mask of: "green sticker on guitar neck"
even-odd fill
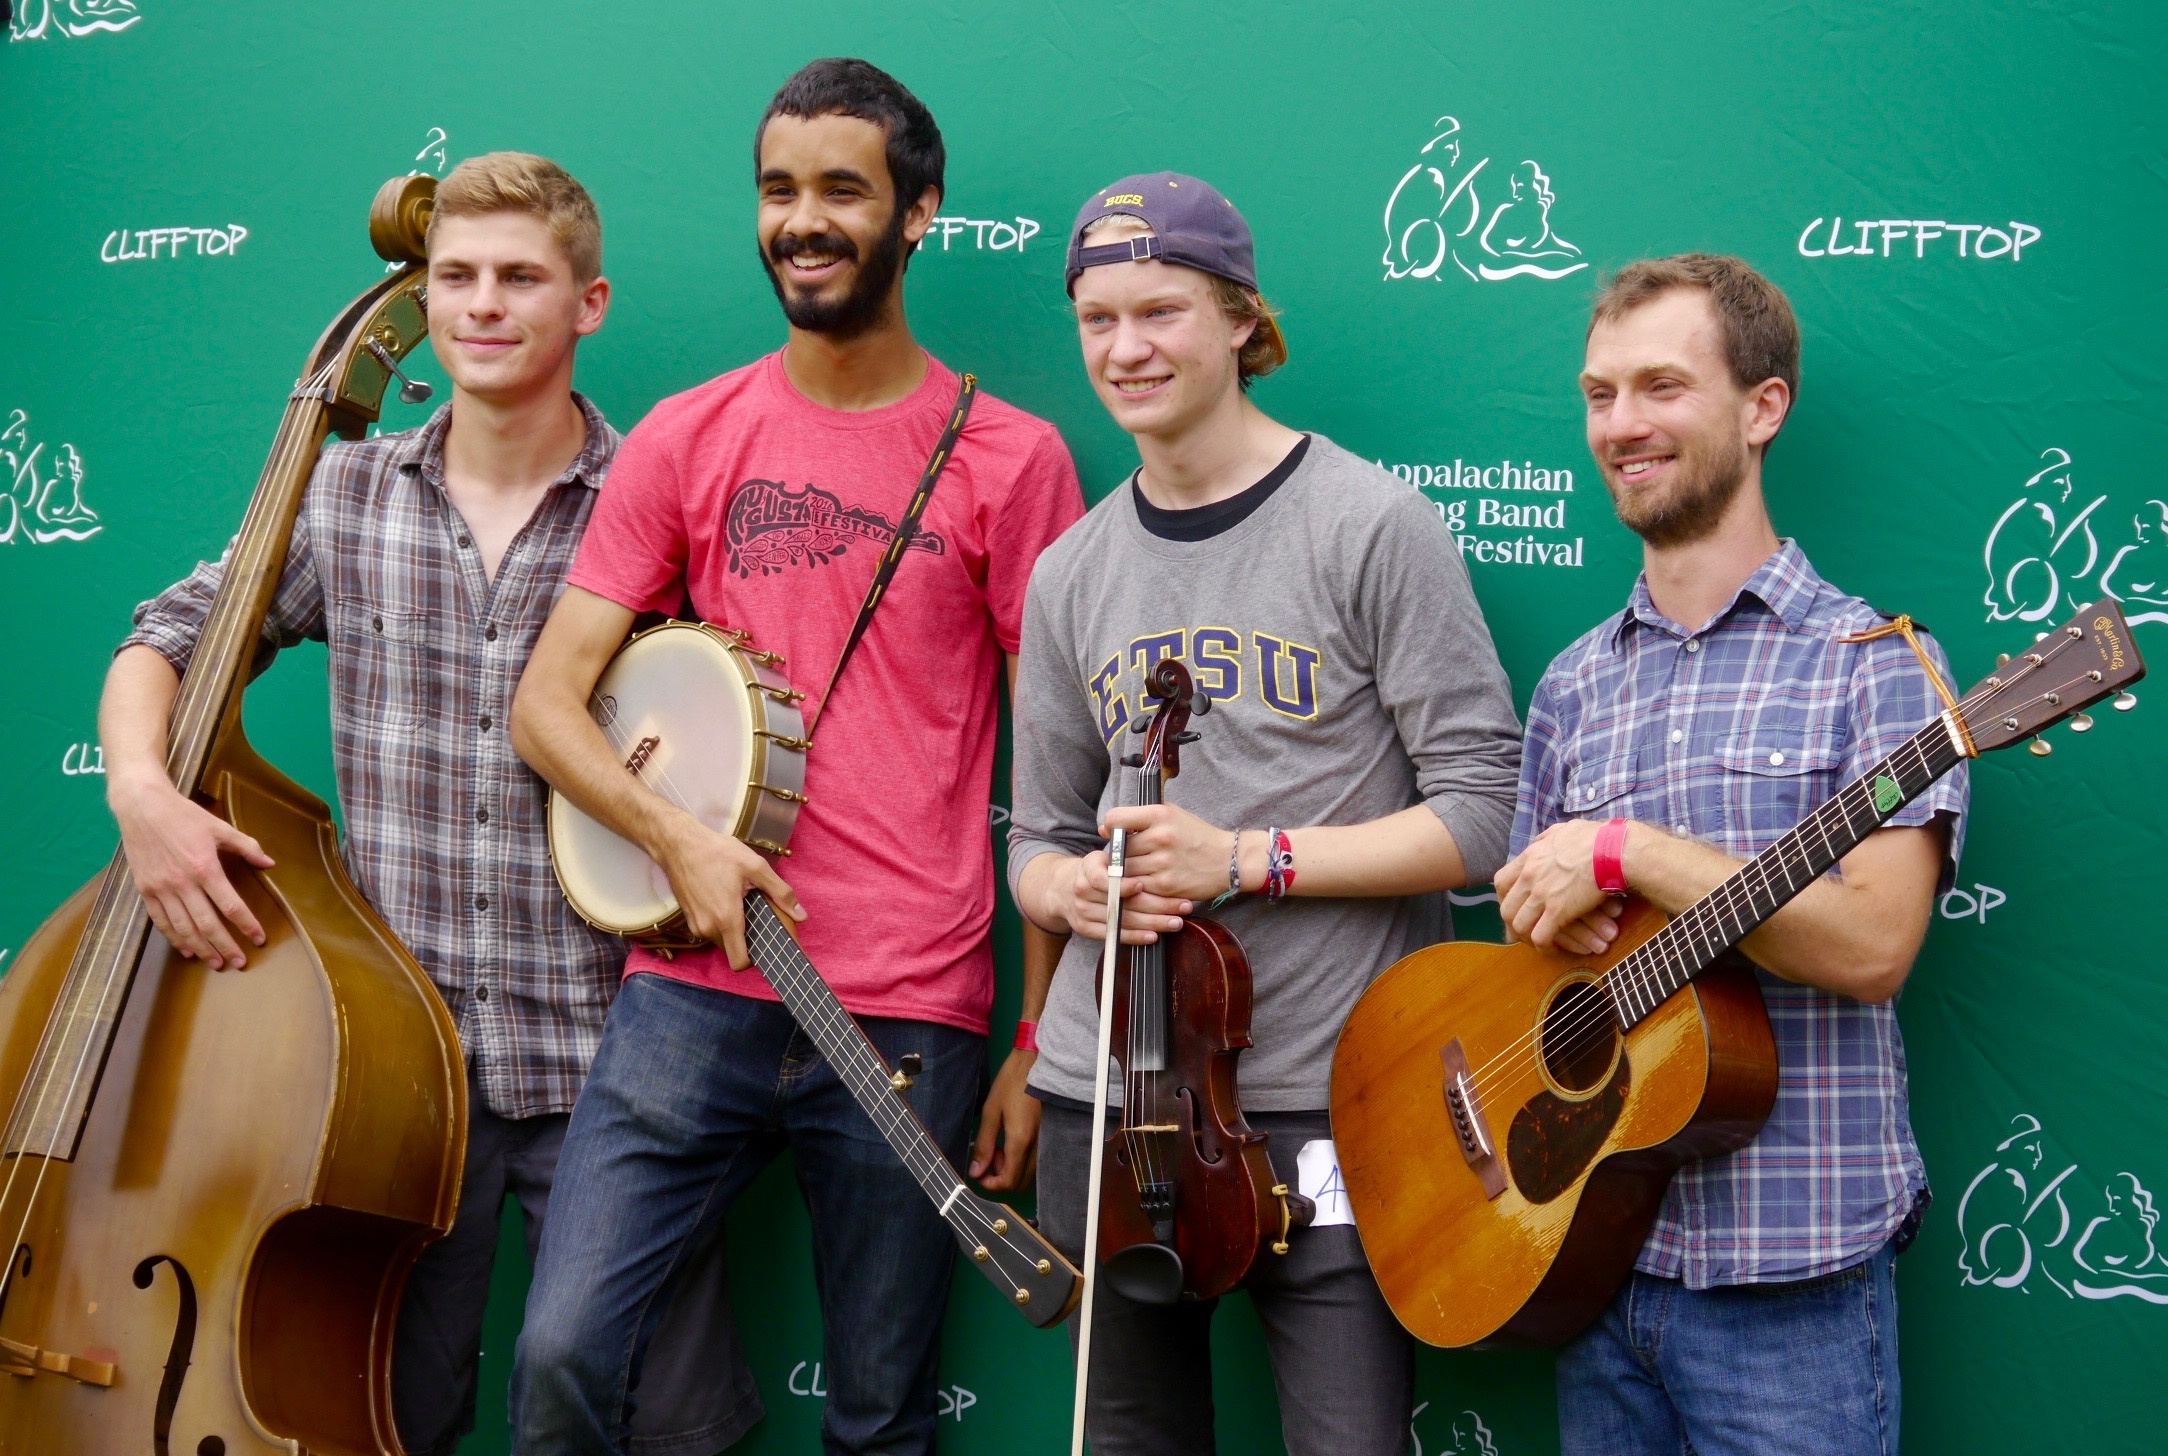
[[[1875,776],[1872,784],[1873,800],[1878,811],[1887,814],[1899,806],[1904,796],[1897,782],[1886,774]]]

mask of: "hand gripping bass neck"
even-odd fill
[[[670,621],[632,636],[604,670],[590,698],[590,711],[630,774],[707,825],[771,856],[783,856],[801,806],[812,730],[798,707],[805,698],[777,671],[784,659],[754,647],[749,633],[693,621]],[[754,962],[925,1193],[976,1267],[1034,1325],[1057,1324],[1077,1301],[1078,1273],[1021,1215],[972,1193],[904,1097],[922,1068],[913,1054],[891,1069],[799,946],[788,923],[758,890],[744,897],[748,947]],[[551,857],[569,904],[592,926],[636,941],[664,958],[708,944],[690,932],[665,875],[644,853],[554,792],[550,803]],[[950,418],[877,572],[823,695],[821,712],[871,622],[965,425],[977,385],[966,373]]]

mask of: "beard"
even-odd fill
[[[863,259],[855,241],[837,232],[822,239],[821,251],[832,251],[860,265],[848,290],[840,298],[828,299],[795,293],[783,277],[788,259],[814,246],[807,240],[788,233],[780,234],[760,258],[791,326],[843,342],[863,335],[878,323],[907,256],[903,243],[904,208],[899,205],[880,239]]]
[[[1616,467],[1607,463],[1602,472],[1619,520],[1652,547],[1667,548],[1682,546],[1704,539],[1715,531],[1746,480],[1747,448],[1742,431],[1733,430],[1718,440],[1681,446],[1676,452],[1675,479],[1666,495],[1638,494],[1618,476]]]

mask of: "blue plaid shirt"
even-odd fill
[[[1760,852],[1840,788],[1861,777],[1941,709],[1915,655],[1899,636],[1850,645],[1837,639],[1883,623],[1883,614],[1829,586],[1788,539],[1706,625],[1691,631],[1660,614],[1641,578],[1627,606],[1558,655],[1537,686],[1530,706],[1512,847],[1516,855],[1543,829],[1564,818],[1625,818],[1670,828],[1743,858]],[[1775,1107],[1759,1136],[1738,1152],[1688,1164],[1675,1178],[1636,1267],[1696,1287],[1798,1280],[1841,1270],[1875,1252],[1898,1230],[1926,1191],[1926,1173],[1910,1126],[1904,1049],[1893,1005],[1868,1005],[1762,973],[1760,977],[1781,1067]],[[1968,797],[1968,770],[1962,765],[1888,822],[1905,827],[1949,817],[1945,885],[1954,875]],[[1940,647],[1923,638],[1940,671],[1948,673]]]

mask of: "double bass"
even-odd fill
[[[465,1083],[455,1025],[423,972],[346,876],[327,805],[256,755],[242,731],[242,698],[305,489],[327,434],[358,438],[375,419],[399,361],[426,337],[424,239],[434,179],[388,181],[371,209],[371,242],[395,267],[339,313],[318,342],[292,394],[171,716],[168,770],[174,786],[261,843],[276,867],[225,866],[268,937],[242,970],[219,972],[172,952],[151,925],[122,854],[43,924],[0,984],[0,1253],[0,1452],[7,1456],[269,1456],[273,1452],[397,1456],[389,1393],[392,1334],[405,1277],[425,1243],[449,1231],[456,1210],[466,1130]]]
[[[1098,1253],[1108,1285],[1135,1302],[1163,1305],[1215,1297],[1241,1284],[1263,1252],[1287,1253],[1289,1232],[1307,1222],[1311,1204],[1277,1179],[1266,1153],[1266,1135],[1250,1129],[1239,1106],[1236,1073],[1240,1051],[1251,1045],[1252,976],[1235,934],[1217,921],[1193,914],[1177,932],[1117,956],[1107,1014],[1123,1076],[1122,1119],[1103,1145],[1106,1167],[1098,1210]],[[1165,783],[1179,775],[1181,746],[1196,739],[1188,721],[1211,707],[1179,659],[1159,662],[1146,682],[1159,706],[1144,726],[1144,749],[1124,763],[1140,771],[1142,805],[1162,803]]]

